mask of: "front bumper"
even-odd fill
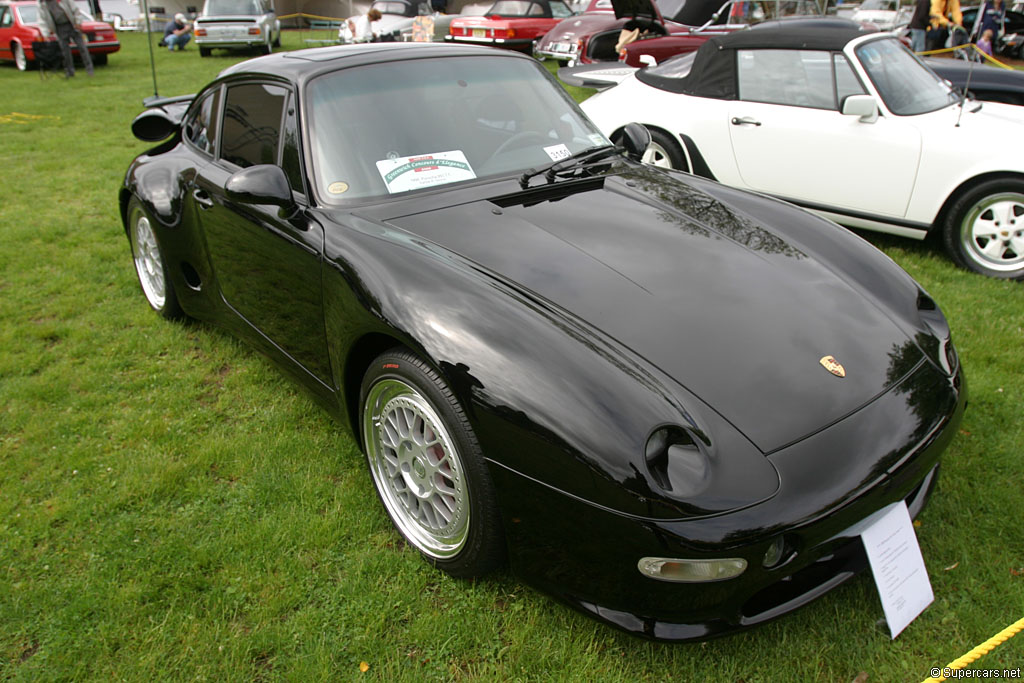
[[[660,520],[629,516],[564,493],[496,464],[491,468],[502,501],[513,569],[526,581],[599,620],[639,636],[668,641],[700,640],[753,627],[799,608],[847,580],[867,565],[861,541],[851,529],[870,515],[893,502],[905,500],[913,517],[921,511],[935,485],[940,455],[955,434],[966,405],[966,391],[960,373],[950,379],[925,361],[897,386],[846,419],[769,456],[783,484],[773,498],[743,510],[698,519]],[[638,572],[637,560],[649,556],[694,559],[744,558],[748,569],[736,578],[710,583],[671,583],[649,579]],[[766,569],[762,561],[769,546],[781,535],[789,552],[780,564]]]

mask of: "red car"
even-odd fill
[[[498,0],[484,16],[453,19],[445,41],[471,43],[513,49],[531,54],[536,41],[560,21],[573,15],[572,9],[562,0]]]
[[[41,35],[38,3],[33,1],[16,1],[10,2],[0,2],[0,60],[14,61],[18,69],[23,71],[35,66],[35,55],[32,49],[32,42],[42,40]],[[109,54],[120,50],[120,44],[111,25],[105,22],[92,20],[90,16],[82,25],[91,58],[94,65],[103,65],[107,64]],[[72,53],[78,55],[77,47],[72,46]]]

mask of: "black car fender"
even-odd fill
[[[592,504],[631,515],[662,518],[693,518],[755,504],[772,495],[778,489],[778,476],[760,451],[713,410],[644,360],[564,310],[437,245],[387,225],[354,219],[355,230],[327,230],[324,290],[328,338],[342,405],[340,411],[358,436],[358,388],[367,362],[390,345],[405,344],[440,371],[465,407],[488,461]],[[689,433],[708,464],[706,488],[681,496],[660,486],[644,456],[649,437],[662,426]]]

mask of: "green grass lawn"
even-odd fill
[[[345,433],[261,357],[211,326],[165,323],[149,310],[137,285],[117,208],[117,191],[130,160],[147,147],[130,136],[129,124],[153,89],[144,36],[121,33],[123,48],[92,78],[47,78],[0,64],[0,166],[5,169],[0,204],[0,680],[292,680],[353,679],[851,681],[864,671],[869,681],[914,681],[954,659],[1024,615],[1024,548],[1022,452],[1024,416],[1024,286],[975,276],[952,266],[937,246],[894,238],[868,237],[929,289],[951,320],[972,394],[961,432],[945,455],[942,481],[917,530],[937,599],[894,643],[877,622],[883,617],[872,579],[865,574],[797,613],[751,632],[702,644],[664,645],[633,639],[581,616],[504,573],[475,583],[452,580],[424,564],[391,527],[374,494],[360,453]],[[200,57],[194,45],[184,53],[156,52],[161,96],[193,92],[243,55]],[[977,662],[978,667],[1024,667],[1024,633]],[[284,47],[298,49],[311,34],[288,33]]]

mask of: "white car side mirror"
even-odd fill
[[[656,66],[657,62],[655,58],[651,55],[647,54],[639,55],[639,61],[642,66],[647,67]]]
[[[842,105],[842,115],[859,116],[862,123],[874,123],[878,118],[878,108],[874,97],[867,95],[851,95],[844,98]]]

